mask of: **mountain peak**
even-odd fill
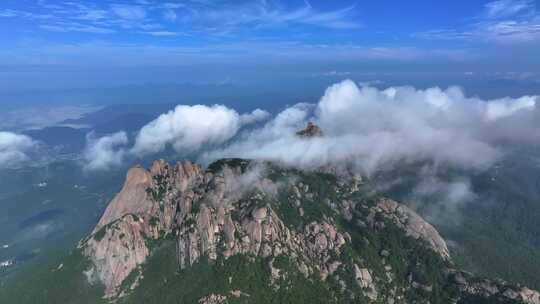
[[[308,122],[308,123],[305,129],[299,131],[295,134],[297,135],[304,138],[319,137],[323,136],[323,133],[321,129],[317,125],[312,122]]]
[[[478,300],[506,301],[505,303],[540,303],[540,294],[526,288],[478,278],[457,269],[451,258],[445,242],[436,229],[408,207],[374,193],[366,183],[359,186],[354,179],[344,179],[330,173],[302,171],[284,168],[274,164],[238,159],[224,159],[211,164],[206,170],[195,164],[184,162],[173,166],[164,161],[156,161],[149,171],[141,168],[131,169],[124,188],[111,203],[93,234],[81,243],[81,249],[92,265],[85,273],[89,278],[104,285],[106,297],[112,300],[122,298],[125,303],[138,303],[153,293],[156,280],[164,283],[173,303],[180,297],[187,303],[214,303],[217,298],[222,302],[269,303],[268,297],[276,299],[297,299],[299,303],[404,303],[405,298],[417,303],[474,303]],[[309,123],[299,136],[321,136],[320,128]],[[188,283],[174,283],[202,279],[209,285],[204,288]],[[160,268],[163,249],[170,258],[167,268]],[[302,293],[303,288],[318,291],[316,296],[310,292]],[[156,269],[160,269],[159,277],[155,277]]]

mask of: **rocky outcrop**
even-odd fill
[[[432,249],[446,259],[450,259],[450,255],[446,243],[435,228],[427,222],[411,209],[392,200],[384,198],[379,200],[374,208],[372,208],[372,212],[381,214],[386,218],[390,219],[397,225],[405,231],[408,236],[425,241]],[[374,215],[368,218],[373,219]]]
[[[93,274],[104,284],[106,297],[112,297],[117,295],[122,284],[129,275],[145,262],[150,253],[148,240],[157,239],[172,232],[177,213],[181,210],[188,213],[194,196],[192,188],[204,180],[204,172],[201,167],[188,162],[180,163],[172,167],[164,161],[160,160],[155,162],[149,171],[139,166],[129,169],[123,188],[113,199],[105,211],[90,237],[83,241],[80,246],[93,263],[93,268],[88,271]]]
[[[146,192],[148,188],[152,187],[153,181],[153,175],[145,169],[139,166],[129,169],[126,180],[122,189],[109,204],[100,220],[93,231],[97,231],[106,225],[128,214],[145,214],[150,213],[153,205]]]
[[[293,271],[310,282],[322,282],[336,289],[331,292],[355,301],[401,303],[412,293],[427,295],[438,294],[437,288],[456,286],[460,293],[453,301],[466,296],[477,296],[539,304],[539,293],[526,288],[515,287],[487,280],[478,280],[454,269],[446,243],[433,226],[428,223],[412,210],[389,199],[362,194],[362,179],[350,173],[340,177],[325,171],[303,173],[266,164],[234,159],[218,161],[205,170],[189,162],[179,163],[173,166],[163,161],[156,161],[148,171],[140,167],[129,170],[123,190],[113,199],[90,237],[82,241],[80,246],[93,263],[86,273],[90,281],[98,280],[104,284],[107,297],[114,298],[136,287],[141,276],[142,266],[152,254],[152,244],[166,237],[175,239],[176,254],[179,270],[186,270],[206,257],[210,263],[223,262],[234,256],[241,255],[264,262],[269,273],[270,288],[275,291],[291,288],[286,282]],[[393,254],[401,248],[388,249],[381,238],[371,238],[380,244],[371,244],[367,236],[374,233],[395,233],[392,237],[406,244],[414,243],[414,248],[439,261],[440,275],[434,283],[426,279],[426,269],[434,265],[423,265],[421,259],[404,260],[411,251],[405,247],[400,254]],[[226,303],[229,299],[247,296],[242,291],[213,293],[200,299],[198,303]],[[404,264],[392,264],[398,260]]]
[[[200,299],[199,299],[198,303],[201,304],[223,304],[227,303],[227,296],[222,295],[218,294],[211,294],[207,296]]]
[[[270,205],[261,206],[261,202],[270,194],[260,191],[255,191],[247,200],[237,204],[211,205],[204,203],[200,204],[200,210],[197,215],[188,215],[180,221],[180,229],[178,235],[178,254],[180,267],[184,268],[194,264],[203,256],[207,256],[211,260],[216,260],[220,254],[225,258],[239,254],[246,254],[268,258],[273,258],[281,256],[293,257],[299,270],[307,276],[315,274],[323,280],[338,267],[336,258],[340,253],[341,248],[347,241],[347,237],[336,228],[329,219],[322,222],[313,222],[307,225],[300,231],[291,230],[279,217]],[[223,193],[209,193],[210,197],[226,197]],[[221,175],[213,177],[221,180]],[[223,244],[221,252],[217,249]]]
[[[305,129],[302,130],[297,132],[296,134],[301,137],[308,138],[315,137],[319,137],[323,136],[323,132],[322,131],[318,126],[311,122],[308,122],[308,123]]]
[[[508,301],[515,301],[527,304],[540,304],[540,293],[525,287],[511,285],[500,280],[496,281],[485,279],[480,279],[476,278],[470,274],[462,271],[455,270],[451,270],[451,276],[454,281],[462,292],[469,295],[492,299],[493,302],[502,303],[508,303]]]
[[[84,254],[92,258],[93,266],[86,272],[90,277],[95,276],[105,287],[105,294],[108,298],[119,293],[119,288],[129,275],[140,265],[146,260],[150,253],[145,241],[144,226],[145,224],[142,218],[132,215],[126,215],[102,228],[85,242],[84,247]]]
[[[370,272],[367,268],[359,268],[358,265],[354,264],[354,273],[355,279],[359,287],[360,287],[365,290],[367,290],[366,294],[369,299],[373,301],[377,299],[378,295],[373,279]]]

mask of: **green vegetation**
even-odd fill
[[[170,303],[185,303],[196,303],[199,299],[212,293],[225,295],[229,296],[229,303],[338,303],[330,295],[328,287],[319,282],[307,280],[300,274],[284,258],[282,266],[289,275],[286,282],[282,282],[283,289],[272,290],[268,266],[268,260],[257,257],[238,255],[225,260],[221,259],[213,263],[204,258],[194,265],[183,271],[178,270],[174,241],[165,241],[143,268],[144,277],[140,282],[140,286],[127,297],[118,302],[123,304],[140,303],[150,304],[155,303],[165,304]],[[238,298],[231,296],[230,291],[240,290],[243,294]]]
[[[286,170],[270,165],[268,173],[271,179],[283,185],[276,196],[253,192],[233,204],[238,207],[231,214],[233,220],[240,221],[256,207],[270,206],[290,229],[301,231],[312,221],[330,221],[352,238],[352,242],[345,245],[340,253],[332,253],[332,258],[341,261],[343,266],[323,283],[316,274],[306,278],[298,269],[295,256],[279,255],[273,259],[246,255],[235,255],[225,260],[219,253],[217,261],[211,261],[203,256],[192,266],[180,271],[177,258],[175,232],[166,234],[163,230],[159,239],[145,239],[151,255],[145,263],[131,273],[123,283],[121,288],[128,296],[117,300],[118,304],[147,303],[196,303],[200,299],[211,294],[225,295],[231,303],[365,303],[363,293],[354,276],[355,265],[369,270],[374,278],[381,304],[396,290],[405,290],[405,300],[410,303],[427,302],[435,304],[452,303],[457,297],[458,289],[450,283],[444,271],[450,265],[421,241],[409,237],[391,221],[379,216],[371,219],[380,225],[357,225],[358,221],[365,221],[378,196],[368,185],[362,185],[362,191],[350,192],[351,185],[338,181],[332,174]],[[89,284],[83,272],[89,268],[89,262],[76,250],[63,261],[63,266],[46,267],[35,273],[27,272],[21,279],[0,288],[0,303],[102,303],[103,290],[101,286]],[[156,177],[157,188],[148,192],[155,199],[162,200],[168,186],[162,177]],[[240,165],[244,171],[250,163],[242,160],[230,159],[213,163],[210,170],[220,170],[225,165]],[[350,211],[351,221],[346,221],[337,212],[335,207],[348,201],[358,202]],[[469,297],[458,303],[495,303],[481,298]],[[92,235],[98,241],[104,237],[109,224]],[[280,275],[272,280],[270,265],[271,261],[273,267],[279,269]],[[223,233],[219,237],[218,252],[224,252]],[[196,223],[193,216],[188,216],[184,224],[188,226]],[[159,218],[150,218],[150,226],[159,225]],[[201,202],[195,202],[192,212],[198,212]],[[470,229],[478,230],[477,223],[472,220]],[[138,287],[133,290],[129,288],[140,278]],[[463,264],[468,261],[458,254],[458,261]],[[304,215],[300,215],[298,203],[303,210]],[[418,286],[411,289],[412,282]],[[342,291],[343,283],[348,288]]]
[[[488,277],[498,277],[510,282],[522,284],[540,290],[540,226],[537,221],[540,216],[540,167],[530,165],[536,162],[529,151],[516,151],[516,153],[508,155],[498,164],[489,170],[480,172],[466,172],[441,169],[437,177],[442,181],[453,181],[465,176],[470,177],[471,189],[476,195],[473,200],[459,204],[446,204],[443,198],[437,196],[422,200],[421,204],[409,195],[419,181],[419,174],[425,164],[406,164],[389,172],[381,172],[373,177],[373,184],[393,185],[383,193],[405,204],[413,204],[421,216],[431,216],[432,222],[444,238],[451,241],[449,245],[453,259],[460,267],[477,274]],[[400,183],[392,183],[398,177]]]
[[[153,175],[154,182],[156,185],[155,187],[147,188],[146,190],[147,194],[151,196],[152,200],[159,203],[162,212],[164,208],[163,203],[163,199],[165,198],[165,194],[170,190],[170,186],[165,176],[161,175],[155,175],[154,177]]]
[[[107,225],[102,227],[93,235],[94,239],[99,242],[100,241],[103,239],[106,233],[108,226],[109,225]]]
[[[243,159],[235,158],[229,158],[227,159],[221,159],[214,162],[209,165],[207,169],[209,172],[216,173],[222,171],[225,166],[232,167],[240,167],[242,172],[246,172],[245,171],[251,163],[251,162],[252,161]]]
[[[157,227],[159,224],[159,218],[155,217],[152,217],[149,222],[150,225],[154,227]]]
[[[89,268],[90,262],[82,254],[79,250],[75,250],[70,254],[59,262],[45,266],[40,266],[28,269],[18,275],[17,280],[12,280],[0,288],[0,303],[35,304],[35,303],[54,304],[58,303],[69,304],[94,304],[105,303],[101,298],[103,294],[103,287],[98,284],[90,285],[86,277],[83,272]]]
[[[292,229],[298,229],[314,221],[321,221],[325,216],[334,217],[335,213],[326,202],[333,201],[337,201],[339,194],[336,193],[336,180],[334,176],[322,173],[305,173],[295,170],[287,170],[285,174],[279,174],[278,169],[274,168],[270,173],[271,178],[276,182],[286,185],[278,194],[271,202],[281,219]],[[309,194],[303,193],[303,189],[298,189],[301,194],[300,198],[297,197],[293,187],[302,188],[297,186],[301,184],[308,187]],[[304,211],[304,215],[300,216],[299,209],[296,205],[297,199]],[[294,180],[296,184],[290,184]]]

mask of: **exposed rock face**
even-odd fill
[[[223,201],[217,204],[207,204],[208,200],[202,200],[198,214],[189,214],[179,220],[178,254],[180,267],[184,268],[194,264],[203,256],[207,256],[212,260],[216,260],[220,254],[226,258],[239,254],[247,254],[264,257],[277,257],[282,255],[295,257],[295,264],[306,276],[315,274],[324,280],[330,272],[334,272],[337,267],[332,256],[339,256],[341,247],[346,243],[346,238],[330,221],[312,222],[299,232],[289,229],[269,205],[258,207],[270,194],[260,191],[256,191],[248,198],[252,203],[245,202],[244,205]],[[224,187],[216,187],[206,193],[205,197],[229,197]],[[220,183],[227,184],[232,176],[225,174],[214,175],[210,183]],[[218,248],[221,243],[225,245],[220,253]]]
[[[512,300],[520,303],[533,304],[540,304],[540,293],[525,287],[513,286],[502,281],[495,281],[484,279],[480,279],[475,278],[470,274],[463,272],[454,270],[450,272],[453,274],[453,279],[457,284],[460,290],[468,294],[491,299],[496,303]]]
[[[95,231],[99,230],[103,226],[120,218],[127,214],[144,214],[149,213],[152,206],[150,199],[146,194],[146,190],[152,186],[152,177],[151,173],[141,167],[134,167],[128,171],[125,183],[120,193],[111,201],[94,230]]]
[[[374,284],[373,279],[369,270],[365,268],[359,269],[358,265],[354,264],[354,271],[355,279],[360,287],[368,291],[367,292],[366,294],[370,300],[376,300],[378,295]]]
[[[381,214],[385,217],[390,219],[400,227],[406,231],[407,235],[411,236],[416,239],[421,239],[427,242],[432,249],[446,259],[450,259],[450,255],[446,243],[434,227],[423,219],[415,212],[409,208],[389,199],[380,199],[373,210]]]
[[[112,296],[117,294],[120,286],[129,275],[133,271],[146,260],[150,252],[145,242],[144,227],[145,224],[141,218],[131,215],[126,215],[110,225],[110,229],[105,229],[100,232],[103,236],[96,234],[87,241],[85,245],[84,252],[87,256],[91,257],[95,268],[89,271],[96,274],[98,278],[106,287],[106,296]]]
[[[223,304],[227,303],[227,297],[223,295],[217,294],[211,294],[203,298],[202,298],[197,302],[200,304]]]
[[[313,137],[321,137],[323,134],[322,130],[316,125],[314,123],[310,122],[309,121],[305,129],[302,130],[297,132],[296,134],[301,137],[304,137],[308,138]]]
[[[264,261],[270,274],[270,289],[275,290],[292,288],[285,283],[294,271],[310,282],[317,281],[334,287],[335,296],[343,296],[353,302],[362,300],[369,303],[405,303],[410,293],[437,294],[433,291],[453,286],[461,292],[452,301],[469,296],[520,301],[524,303],[539,304],[540,294],[527,288],[518,288],[486,280],[477,280],[469,275],[454,269],[446,244],[435,228],[410,209],[386,198],[365,198],[359,180],[353,176],[343,180],[325,171],[305,174],[272,167],[261,169],[258,164],[242,160],[223,160],[211,165],[206,171],[188,161],[172,166],[163,161],[156,161],[149,171],[139,167],[130,170],[122,191],[113,199],[91,236],[81,242],[82,251],[93,261],[93,267],[87,271],[87,277],[97,279],[105,285],[107,297],[114,298],[136,287],[143,265],[152,254],[152,244],[166,237],[176,239],[176,256],[180,270],[188,269],[205,257],[212,264],[240,255]],[[412,249],[394,247],[390,250],[384,240],[385,233],[394,233],[393,238],[405,243],[413,241],[424,254],[434,255],[440,266],[440,282],[425,281],[424,269],[433,265],[424,265],[421,258],[407,256]],[[242,291],[231,291],[224,294],[220,291],[200,298],[199,303],[226,303],[229,299],[247,296]],[[370,236],[378,233],[382,234],[380,238]]]
[[[201,167],[188,162],[178,164],[174,167],[161,160],[154,163],[150,171],[140,167],[135,167],[129,170],[125,183],[122,189],[109,204],[91,236],[79,246],[84,249],[84,253],[92,260],[95,268],[93,272],[97,273],[100,280],[106,287],[106,296],[111,297],[117,295],[121,284],[129,275],[133,271],[146,260],[150,252],[147,243],[148,239],[158,239],[164,234],[168,234],[172,232],[174,222],[179,208],[188,213],[193,195],[191,187],[204,179],[204,172]]]

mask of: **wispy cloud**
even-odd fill
[[[165,31],[149,31],[145,32],[141,32],[152,36],[161,37],[165,37],[170,36],[168,37],[175,36],[181,35],[177,32]]]
[[[163,15],[164,19],[170,21],[176,21],[177,19],[177,14],[172,10],[166,10]]]
[[[155,33],[177,33],[181,31],[188,34],[197,35],[218,36],[242,33],[249,31],[260,31],[270,28],[289,26],[303,26],[336,30],[354,29],[362,26],[354,17],[355,10],[354,6],[331,10],[322,10],[316,8],[306,1],[298,6],[291,6],[289,2],[265,1],[251,1],[233,2],[193,0],[180,2],[164,2],[142,0],[127,4],[119,4],[115,2],[60,2],[52,4],[45,1],[39,1],[37,6],[20,6],[17,10],[8,8],[0,10],[0,18],[12,18],[39,19],[43,21],[37,24],[39,28],[57,32],[68,32],[72,31],[99,34],[107,34],[119,32],[126,32],[144,33],[155,36]],[[77,26],[65,26],[66,23],[78,22]],[[36,13],[46,11],[47,14]]]
[[[462,28],[438,29],[414,34],[415,37],[427,39],[450,40],[463,40],[508,43],[520,43],[540,40],[540,14],[537,10],[535,2],[527,0],[500,0],[487,3],[477,18],[469,24]]]
[[[520,13],[529,13],[535,9],[534,1],[526,0],[500,0],[496,1],[490,2],[485,5],[485,15],[487,18],[496,19],[501,18],[512,17]]]
[[[87,25],[75,23],[66,23],[61,22],[53,24],[48,24],[40,25],[40,28],[50,31],[59,32],[80,32],[87,33],[102,34],[106,34],[115,33],[116,31],[108,28],[98,27],[91,25]]]
[[[0,17],[8,18],[13,17],[19,16],[18,15],[17,11],[9,9],[4,9],[6,10],[0,10]]]
[[[8,9],[0,9],[0,18],[14,18],[19,17],[29,19],[37,20],[42,19],[40,20],[52,19],[54,16],[51,14],[44,14],[25,11],[20,10]]]
[[[81,13],[77,18],[82,20],[97,21],[105,19],[108,16],[109,12],[105,10],[99,9],[86,9],[81,12]]]
[[[122,19],[129,20],[143,20],[147,16],[147,12],[146,11],[142,6],[128,5],[116,5],[116,4],[111,6],[111,8],[112,12]]]
[[[194,22],[200,26],[210,25],[210,27],[215,27],[219,25],[232,29],[239,29],[247,26],[251,26],[257,29],[290,25],[304,25],[334,29],[351,29],[361,27],[361,24],[354,19],[354,6],[344,8],[330,11],[320,11],[316,9],[307,2],[302,6],[286,9],[277,5],[273,5],[269,2],[265,1],[254,1],[249,4],[221,6],[206,6],[200,9],[193,10],[181,19],[188,24]]]

